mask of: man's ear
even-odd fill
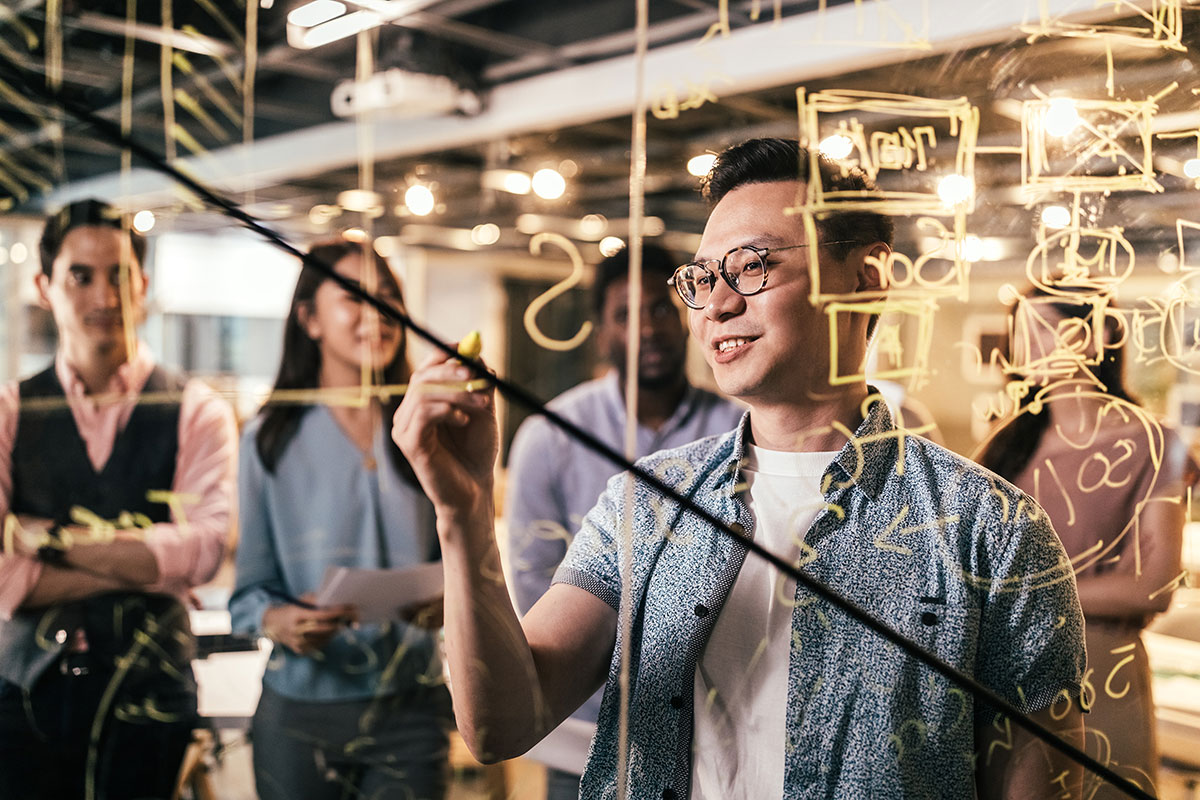
[[[877,242],[866,248],[857,266],[858,270],[856,291],[881,291],[887,288],[888,282],[885,276],[890,267],[889,263],[891,250],[887,243]]]
[[[50,282],[49,276],[39,270],[34,277],[35,286],[37,290],[39,307],[50,312],[51,307],[48,295],[48,291]]]

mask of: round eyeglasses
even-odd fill
[[[690,262],[679,267],[667,282],[673,287],[686,305],[697,310],[705,308],[716,282],[716,275],[710,265],[716,264],[720,275],[735,292],[743,296],[750,296],[762,291],[766,284],[768,270],[766,260],[771,253],[807,247],[807,244],[768,248],[751,245],[745,245],[731,249],[719,259]],[[834,244],[849,243],[856,240],[838,240],[819,244]]]

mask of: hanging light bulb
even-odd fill
[[[533,191],[537,196],[547,200],[554,200],[559,198],[564,194],[566,186],[565,180],[558,171],[550,168],[543,168],[533,174],[531,182]]]
[[[434,196],[429,187],[422,184],[414,184],[407,189],[404,196],[405,204],[411,213],[417,216],[427,216],[434,210],[436,203]]]

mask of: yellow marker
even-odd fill
[[[457,349],[457,353],[464,358],[476,359],[480,356],[482,348],[481,333],[477,330],[473,330],[460,340]],[[474,392],[485,388],[489,385],[487,379],[477,378],[466,382],[464,387],[467,392]]]
[[[482,345],[480,332],[477,330],[472,330],[458,344],[457,351],[459,355],[469,359],[477,359],[481,353]]]

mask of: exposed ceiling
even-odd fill
[[[1071,200],[1069,192],[1022,193],[1023,102],[1056,95],[1100,101],[1096,119],[1123,113],[1119,101],[1145,101],[1177,82],[1177,88],[1158,99],[1146,125],[1110,123],[1112,142],[1136,156],[1148,135],[1159,191],[1117,189],[1101,180],[1086,185],[1079,205],[1085,220],[1098,226],[1121,225],[1129,242],[1162,248],[1175,241],[1175,219],[1195,216],[1195,181],[1182,176],[1184,162],[1196,156],[1200,117],[1195,53],[1200,41],[1200,12],[1182,7],[1175,49],[1131,35],[1031,35],[1012,26],[923,50],[902,47],[803,77],[807,98],[823,90],[883,92],[949,102],[962,96],[979,111],[979,147],[975,154],[976,209],[967,227],[978,235],[1021,243],[1031,239],[1041,205]],[[123,54],[130,43],[133,66],[129,92],[132,135],[162,153],[172,146],[180,156],[233,153],[244,137],[247,8],[239,2],[179,0],[169,5],[174,34],[163,34],[163,3],[140,0],[132,27],[125,24],[126,0],[62,0],[61,39],[41,0],[17,0],[0,13],[0,59],[44,77],[61,43],[63,93],[115,121],[121,119]],[[365,150],[384,154],[372,166],[373,186],[385,197],[384,214],[371,222],[375,234],[404,234],[407,241],[454,247],[444,229],[464,230],[488,220],[503,231],[498,246],[524,247],[529,225],[578,233],[578,220],[587,213],[607,216],[610,233],[621,235],[627,215],[631,118],[627,111],[565,124],[531,105],[528,128],[510,123],[497,135],[462,136],[445,146],[419,138],[420,119],[372,127]],[[631,62],[635,4],[629,0],[436,0],[380,29],[374,39],[374,67],[443,75],[479,95],[488,113],[506,88],[542,86],[537,81],[566,71]],[[718,79],[707,88],[720,97],[666,119],[649,116],[646,213],[660,218],[667,234],[695,234],[705,216],[684,163],[693,155],[754,135],[797,135],[797,82],[772,85],[742,78],[737,91],[727,94]],[[257,9],[257,71],[251,96],[254,141],[283,142],[305,130],[350,138],[328,101],[337,84],[354,76],[357,50],[353,37],[308,51],[287,44],[285,17],[297,0],[275,0],[274,7]],[[64,189],[119,171],[119,148],[84,123],[56,116],[46,105],[0,95],[0,201],[31,212],[64,195]],[[364,222],[358,213],[310,219],[311,208],[336,205],[339,192],[359,185],[361,169],[352,156],[330,164],[301,149],[235,199],[298,239]],[[732,36],[721,53],[737,53],[744,71],[806,58],[802,41],[792,53],[735,46],[772,25],[815,28],[842,3],[745,1],[728,4]],[[664,54],[691,49],[720,18],[718,0],[676,0],[651,3],[650,52]],[[483,187],[485,170],[557,168],[568,177],[566,195],[553,202]],[[929,124],[926,111],[909,103],[884,112],[857,107],[822,116],[821,138],[841,121],[893,131]],[[880,172],[881,187],[899,189],[955,168],[960,143],[944,132],[927,148],[928,172]],[[403,209],[403,193],[414,181],[432,186],[438,204],[433,213],[419,219]],[[175,202],[166,219],[179,230],[212,227],[221,221]],[[1129,4],[1109,4],[1107,25],[1154,30]],[[1079,170],[1097,178],[1118,178],[1119,159],[1107,153],[1082,161]],[[176,61],[170,73],[177,102],[163,106],[163,42],[170,39]],[[934,15],[966,5],[909,0]],[[390,130],[419,143],[390,155]],[[186,132],[168,144],[165,109]],[[973,10],[982,15],[1016,0],[995,0]],[[1086,146],[1060,143],[1064,159]],[[1156,9],[1179,8],[1183,0],[1159,0]],[[547,106],[566,101],[564,95],[545,94]],[[1106,92],[1111,53],[1114,87]]]

